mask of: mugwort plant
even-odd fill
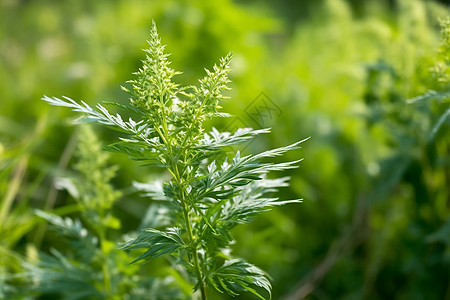
[[[280,171],[296,167],[300,160],[276,163],[266,160],[300,148],[302,140],[287,146],[266,151],[261,153],[241,156],[239,151],[230,156],[226,150],[227,146],[235,145],[248,140],[260,134],[269,133],[269,129],[254,130],[250,128],[239,129],[234,132],[221,132],[214,128],[208,133],[205,128],[205,121],[213,117],[226,117],[230,115],[219,112],[221,100],[226,98],[223,93],[228,89],[231,54],[226,55],[210,70],[206,70],[206,76],[199,80],[199,85],[183,87],[173,81],[173,77],[179,73],[172,68],[153,22],[143,65],[135,74],[135,79],[129,81],[130,88],[122,88],[131,95],[129,105],[114,103],[137,117],[126,120],[119,114],[112,115],[101,103],[93,107],[82,101],[77,102],[67,97],[59,98],[43,97],[51,105],[67,107],[84,114],[80,121],[100,123],[121,131],[123,135],[118,142],[107,146],[108,150],[126,154],[132,159],[165,169],[171,176],[171,180],[158,186],[153,184],[154,190],[148,194],[156,196],[170,204],[173,224],[159,228],[144,228],[136,237],[124,243],[120,248],[124,250],[141,250],[133,262],[147,261],[163,255],[171,255],[178,270],[182,269],[193,285],[194,291],[198,290],[202,300],[207,299],[208,288],[235,296],[242,292],[249,292],[261,299],[271,298],[271,285],[265,272],[241,258],[232,257],[229,246],[234,241],[230,231],[239,224],[247,223],[258,214],[268,210],[272,207],[292,203],[298,203],[302,200],[280,200],[272,195],[278,188],[287,186],[288,177],[269,179],[267,174],[272,171]]]

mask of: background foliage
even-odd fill
[[[185,71],[177,77],[181,83],[190,84],[203,75],[203,66],[210,66],[229,51],[234,52],[231,76],[233,88],[223,106],[236,117],[213,125],[221,129],[250,126],[256,129],[269,126],[275,134],[259,138],[240,150],[247,154],[288,144],[306,136],[313,136],[303,147],[302,156],[306,158],[300,168],[285,173],[293,178],[291,187],[281,190],[281,199],[305,198],[302,205],[277,208],[259,217],[251,225],[232,231],[238,242],[232,251],[267,271],[273,277],[273,299],[450,299],[450,267],[450,158],[448,81],[449,33],[440,31],[440,21],[448,17],[448,7],[437,2],[416,0],[380,1],[346,1],[338,0],[308,1],[155,1],[30,1],[4,0],[0,7],[0,298],[61,299],[57,292],[45,288],[46,281],[68,273],[50,271],[71,268],[91,274],[89,282],[97,299],[106,293],[105,276],[110,275],[118,299],[153,293],[155,299],[187,299],[192,288],[167,267],[170,262],[160,258],[140,269],[126,265],[131,258],[113,248],[125,235],[151,222],[164,222],[164,209],[153,205],[133,187],[133,180],[143,182],[164,175],[153,169],[128,162],[127,158],[111,154],[107,161],[99,151],[97,164],[107,166],[102,177],[82,168],[79,158],[83,156],[69,111],[51,108],[39,99],[44,95],[67,95],[91,104],[111,100],[127,103],[128,95],[119,88],[140,65],[152,18],[157,23],[175,69]],[[101,213],[101,229],[89,223],[98,216],[98,208],[86,206],[73,190],[83,180],[90,183],[82,186],[94,193],[105,188],[112,198],[100,199],[113,210]],[[76,258],[76,236],[89,243],[96,258]],[[95,127],[104,145],[115,138],[111,133]],[[108,271],[98,260],[108,258]],[[71,277],[69,286],[76,290],[75,279]],[[299,159],[289,153],[287,159]]]

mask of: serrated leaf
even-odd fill
[[[181,247],[184,247],[185,245],[181,235],[181,228],[169,228],[164,231],[162,231],[150,228],[148,229],[143,229],[139,235],[135,238],[125,243],[120,249],[124,250],[147,249],[148,250],[130,263],[133,263],[145,259],[150,259],[155,258],[164,254],[171,253]]]
[[[67,238],[70,245],[75,250],[77,255],[80,259],[85,260],[90,260],[95,254],[98,245],[98,241],[97,237],[93,236],[82,224],[78,219],[72,219],[68,217],[64,218],[54,214],[45,212],[41,210],[35,209],[34,211],[36,215],[44,219],[52,225],[53,227]]]
[[[448,108],[439,118],[438,120],[433,127],[429,135],[428,140],[429,142],[433,141],[436,134],[445,122],[449,119],[450,119],[450,108]]]
[[[252,220],[255,215],[270,210],[272,207],[284,205],[292,203],[300,203],[301,199],[289,200],[280,200],[276,198],[265,197],[269,193],[276,192],[277,187],[287,186],[288,177],[277,179],[264,179],[253,182],[241,190],[239,194],[228,201],[215,205],[220,205],[220,218],[217,218],[225,228],[230,228],[237,224],[247,223]],[[212,211],[219,210],[212,207]]]
[[[420,95],[418,96],[408,100],[407,102],[411,104],[423,101],[438,100],[445,100],[449,98],[450,98],[450,91],[438,91],[430,90],[425,93],[426,94]]]
[[[154,181],[146,183],[137,182],[133,182],[133,187],[137,189],[144,196],[152,198],[154,200],[168,201],[172,199],[168,197],[164,194],[163,182],[160,180],[154,180]]]
[[[214,150],[219,149],[223,147],[234,145],[244,142],[260,134],[270,133],[270,128],[255,130],[251,128],[240,128],[236,130],[234,134],[232,134],[229,132],[219,132],[217,129],[213,128],[211,132],[208,134],[205,133],[203,138],[198,146],[197,145],[198,149],[203,149]]]
[[[76,237],[80,239],[84,239],[88,237],[89,233],[83,226],[80,221],[76,219],[74,220],[68,217],[64,218],[54,214],[48,213],[39,209],[35,209],[34,211],[36,215],[46,220],[53,225],[62,231],[67,235]]]
[[[89,298],[96,299],[100,299],[105,296],[95,288],[94,282],[98,280],[98,273],[89,266],[81,262],[72,260],[65,256],[57,250],[53,249],[51,251],[52,255],[41,254],[40,259],[36,264],[24,263],[24,267],[29,273],[34,283],[33,290],[48,293],[55,293],[64,295],[64,299],[84,299]]]
[[[249,155],[242,158],[238,151],[230,164],[224,163],[221,169],[209,173],[204,177],[192,183],[195,193],[193,197],[199,200],[208,197],[220,199],[219,195],[232,195],[236,187],[244,186],[257,179],[261,178],[261,176],[271,171],[277,171],[296,168],[296,164],[302,160],[278,163],[265,163],[258,161],[263,158],[279,156],[288,151],[300,148],[298,145],[308,139],[305,139],[288,146],[274,149],[254,155]]]
[[[105,104],[114,106],[119,107],[126,110],[137,114],[142,115],[144,116],[145,114],[144,112],[136,107],[129,105],[127,105],[115,102],[106,101],[102,102]],[[128,92],[128,90],[122,87],[122,89]]]
[[[207,284],[212,288],[222,293],[225,292],[233,296],[237,296],[241,292],[246,291],[252,293],[262,300],[271,299],[271,285],[264,272],[260,269],[253,265],[248,263],[243,260],[234,259],[227,261],[220,267],[211,273],[206,279]],[[269,297],[265,297],[257,288],[264,290]]]

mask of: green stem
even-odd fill
[[[25,175],[26,169],[28,162],[29,156],[25,155],[19,162],[15,170],[14,170],[12,179],[8,187],[8,189],[2,202],[0,209],[0,224],[5,224],[5,221],[10,210],[14,200],[18,193],[19,193],[22,181]]]
[[[185,198],[185,190],[182,185],[177,165],[175,165],[174,170],[175,175],[175,179],[181,191],[180,199],[182,203],[183,207],[183,211],[187,230],[189,243],[191,246],[192,254],[194,262],[194,266],[196,270],[198,281],[199,286],[201,294],[202,300],[207,300],[206,287],[205,282],[204,282],[200,265],[197,250],[197,244],[193,233],[192,226],[189,215],[189,207],[187,202]]]
[[[188,236],[189,244],[191,245],[191,249],[194,262],[194,266],[196,271],[202,300],[207,300],[206,287],[202,274],[197,251],[197,246],[193,232],[192,227],[191,221],[189,215],[189,206],[185,198],[185,190],[184,185],[182,181],[178,167],[177,161],[172,158],[171,164],[172,166],[168,169],[174,178],[181,192],[180,195],[180,200],[182,205]],[[171,154],[172,146],[169,140],[168,128],[163,104],[162,99],[160,99],[162,106],[162,126],[163,132],[161,133],[157,127],[158,132],[162,138],[167,148],[167,152]],[[173,157],[170,154],[169,157]]]
[[[197,246],[195,242],[194,241],[194,237],[192,227],[189,216],[188,207],[187,203],[186,203],[183,195],[184,206],[183,208],[185,219],[186,225],[188,233],[189,242],[192,246],[192,255],[194,260],[194,264],[197,274],[199,287],[200,289],[202,300],[207,300],[206,287],[205,283],[203,279],[202,273],[199,261],[197,250]]]
[[[112,291],[111,280],[108,266],[107,264],[108,260],[107,258],[109,250],[107,248],[105,244],[105,233],[102,227],[99,231],[100,244],[103,256],[104,256],[104,261],[102,265],[102,270],[104,282],[104,285],[107,299],[112,299],[112,294],[111,296]]]

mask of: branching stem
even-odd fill
[[[175,165],[174,168],[175,181],[176,181],[181,191],[180,194],[180,200],[182,204],[183,212],[187,229],[188,239],[190,245],[189,249],[191,250],[193,259],[194,266],[197,274],[198,283],[201,294],[201,300],[207,300],[206,287],[203,278],[198,256],[197,249],[197,243],[195,239],[189,214],[190,209],[185,196],[185,190],[182,184],[177,165]]]
[[[185,193],[185,187],[178,168],[178,162],[173,158],[172,147],[168,138],[169,134],[164,110],[163,109],[162,118],[162,127],[163,131],[162,135],[164,138],[163,140],[171,157],[172,166],[169,170],[173,177],[180,191],[179,199],[181,202],[182,207],[188,236],[189,248],[192,253],[193,261],[194,265],[197,275],[198,284],[201,294],[201,300],[207,300],[206,287],[202,274],[197,251],[197,245],[192,228],[191,221],[189,215],[189,205],[186,200]]]

